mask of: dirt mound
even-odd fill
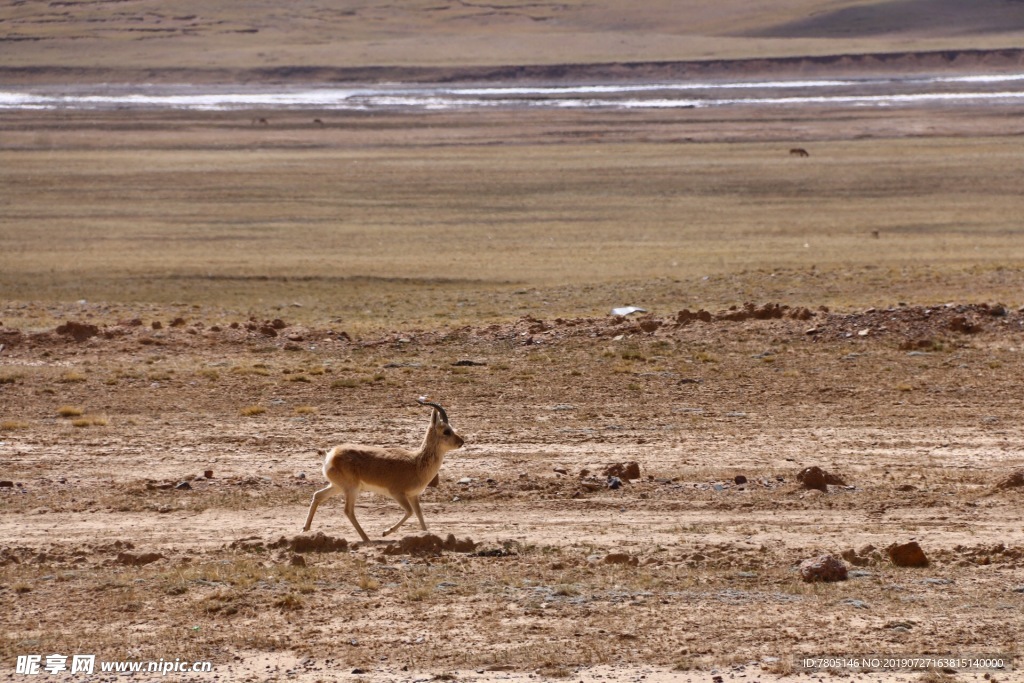
[[[267,546],[271,549],[286,548],[294,553],[304,553],[315,552],[319,553],[336,552],[342,552],[348,550],[348,543],[346,539],[333,537],[326,535],[322,532],[317,532],[311,535],[296,535],[290,539],[283,537]]]
[[[995,486],[995,491],[1003,491],[1011,489],[1024,487],[1024,470],[1018,470],[1010,475]]]
[[[635,461],[611,464],[602,471],[602,475],[606,477],[617,477],[623,481],[640,479],[641,475],[640,470],[639,463]]]
[[[57,327],[55,331],[58,334],[72,337],[76,341],[81,342],[86,340],[99,334],[99,328],[95,325],[73,321],[69,321],[64,324]]]
[[[116,563],[129,566],[143,566],[159,560],[164,559],[164,555],[154,552],[140,553],[122,552],[117,555]]]
[[[843,479],[835,475],[829,473],[817,466],[810,466],[800,471],[797,476],[797,479],[805,489],[816,489],[827,493],[827,485],[844,486],[848,485]]]
[[[459,540],[451,533],[443,540],[437,535],[428,533],[420,536],[407,536],[394,543],[388,545],[383,552],[387,555],[440,555],[442,551],[469,553],[475,550],[478,544],[469,538]]]

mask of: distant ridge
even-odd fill
[[[37,66],[33,67],[0,67],[0,83],[13,84],[111,83],[341,83],[390,82],[421,83],[534,81],[541,82],[604,80],[643,81],[703,77],[819,76],[829,74],[925,73],[955,71],[985,71],[1018,70],[1024,66],[1024,49],[1009,48],[992,50],[950,50],[764,58],[534,65],[444,67],[381,66],[367,67],[296,66],[244,69],[190,69],[174,68],[116,69]]]

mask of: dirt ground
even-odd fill
[[[337,676],[381,680],[526,680],[526,674],[584,680],[769,680],[798,671],[796,656],[951,654],[1020,656],[1024,561],[1020,483],[999,487],[1024,467],[1019,416],[1024,314],[992,305],[907,306],[847,313],[763,305],[661,316],[540,320],[443,330],[402,330],[351,340],[342,329],[243,319],[223,324],[159,316],[103,322],[103,306],[82,304],[75,318],[99,322],[35,331],[2,326],[3,500],[0,589],[12,615],[2,639],[6,677],[18,655],[86,652],[111,660],[210,660],[228,680],[329,680]],[[439,486],[425,493],[424,512],[435,541],[410,524],[392,541],[358,542],[336,499],[321,507],[310,534],[300,534],[310,496],[322,483],[320,449],[343,440],[416,447],[429,415],[413,401],[423,393],[444,404],[467,445],[447,457]],[[842,555],[851,573],[845,582],[805,583],[797,572],[801,561],[824,554]],[[357,514],[373,537],[400,515],[395,503],[364,493]],[[885,549],[916,540],[930,560],[927,568],[894,567]],[[843,479],[822,491],[801,486],[797,474],[815,465]],[[631,461],[640,468],[612,489],[606,467]],[[956,680],[1012,679],[1002,671],[958,674]],[[457,552],[442,542],[450,533],[462,544]]]

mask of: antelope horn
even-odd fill
[[[436,403],[429,402],[424,399],[424,396],[417,399],[418,403],[425,406],[430,406],[438,411],[442,419],[445,423],[449,422],[446,412],[442,406]]]

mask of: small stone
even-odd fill
[[[567,469],[563,467],[559,466],[557,466],[553,468],[553,472],[564,475],[568,474]]]
[[[214,471],[211,469],[207,469],[206,471],[205,469],[203,476],[207,479],[212,479],[214,476]]]
[[[613,476],[608,478],[607,486],[609,489],[614,490],[621,488],[622,484],[622,480],[617,477]]]
[[[13,488],[14,486],[14,481],[4,480],[0,482],[0,488]]]
[[[748,479],[743,475],[737,475],[734,479],[735,484],[739,485],[743,485],[747,483]]]
[[[192,488],[191,484],[187,481],[183,481],[179,483],[174,487],[177,490],[191,490]]]

